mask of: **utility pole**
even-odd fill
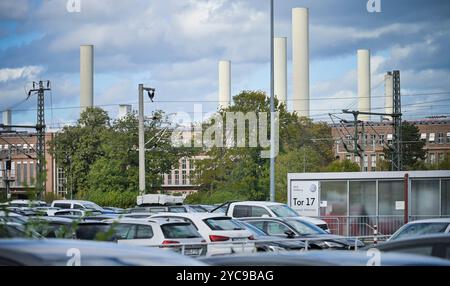
[[[270,0],[270,50],[271,66],[270,93],[270,97],[271,123],[270,134],[271,132],[270,141],[270,201],[274,202],[275,200],[275,139],[275,119],[274,112],[275,114],[274,91],[274,0]]]
[[[402,144],[402,129],[401,106],[400,81],[400,71],[394,69],[393,74],[393,100],[394,98],[393,107],[393,112],[399,116],[393,117],[393,140],[394,152],[392,152],[392,170],[401,171],[403,168],[402,155],[403,151]]]
[[[37,182],[36,187],[38,194],[38,198],[42,200],[42,195],[46,189],[45,166],[45,116],[44,91],[50,91],[50,81],[46,81],[46,87],[44,87],[44,81],[39,81],[37,89],[35,81],[33,84],[33,89],[29,90],[27,100],[33,92],[37,92],[37,117],[36,130],[37,134],[36,154],[37,160],[36,164],[37,170]]]
[[[154,88],[147,88],[142,85],[144,84],[138,84],[139,97],[138,110],[139,127],[138,125],[139,133],[139,191],[140,195],[144,195],[146,187],[145,176],[145,139],[144,118],[144,100],[143,93],[144,95],[144,90],[148,92],[148,95],[151,101],[153,101],[155,90]]]

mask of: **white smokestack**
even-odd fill
[[[371,112],[371,92],[370,69],[370,51],[366,49],[361,49],[357,51],[357,76],[358,88],[357,86],[358,92],[358,110],[361,112]],[[370,121],[370,115],[359,115],[359,119],[365,121]]]
[[[81,107],[80,112],[82,112],[88,107],[93,107],[93,91],[94,65],[93,61],[94,53],[94,45],[81,45],[80,48],[80,105]]]
[[[11,125],[12,123],[12,121],[11,110],[4,110],[2,116],[3,114],[2,118],[3,117],[2,123],[5,125]],[[6,130],[10,130],[12,128],[7,127],[3,128]]]
[[[385,76],[385,113],[390,114],[394,113],[393,112],[393,76],[391,72],[388,72]],[[386,117],[390,120],[393,118],[391,117]]]
[[[228,60],[222,60],[220,61],[219,62],[219,108],[223,109],[229,107],[230,103],[231,95],[231,62]]]
[[[274,39],[274,89],[275,95],[279,101],[280,104],[283,103],[286,105],[287,95],[287,37],[278,37]]]
[[[307,8],[294,8],[292,11],[292,45],[293,77],[293,108],[299,115],[308,117],[310,116],[309,101],[309,19],[308,21],[309,13]]]
[[[128,115],[132,110],[132,106],[130,105],[119,105],[119,111],[118,118],[121,119]]]

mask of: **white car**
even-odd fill
[[[49,216],[53,216],[72,217],[80,217],[78,218],[95,215],[99,215],[102,213],[98,211],[87,210],[73,209],[62,209],[60,210],[59,210],[49,213]]]
[[[294,210],[287,205],[282,203],[262,201],[243,201],[241,202],[231,202],[228,207],[226,214],[227,215],[234,218],[240,218],[263,217],[300,217],[306,221],[316,225],[325,231],[330,232],[328,225],[325,221],[316,218],[301,216]]]
[[[23,200],[13,200],[8,203],[8,205],[11,207],[24,208],[28,208],[45,206],[47,205],[45,202],[41,201]]]
[[[52,202],[51,207],[55,207],[63,209],[81,209],[79,210],[89,209],[98,211],[103,212],[103,208],[94,203],[89,201],[77,200],[56,200]]]
[[[240,223],[235,221],[230,217],[218,214],[204,213],[161,213],[152,216],[152,218],[177,218],[192,223],[203,237],[208,243],[208,255],[239,253],[251,253],[256,251],[253,234],[245,229]]]
[[[206,254],[206,242],[191,223],[177,219],[134,219],[124,218],[122,219],[116,219],[106,220],[105,222],[111,223],[116,237],[117,243],[140,246],[161,246],[166,245],[167,249],[174,250],[178,252],[183,252],[183,248],[177,245],[184,245],[184,254],[191,256],[200,256]]]
[[[436,218],[434,219],[429,219],[412,221],[404,225],[393,234],[387,241],[391,241],[401,239],[414,237],[424,235],[443,233],[450,233],[450,218]]]

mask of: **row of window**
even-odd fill
[[[23,150],[33,150],[35,146],[34,144],[3,144],[5,145],[0,144],[0,151],[3,150],[10,150],[8,149],[14,150],[18,150],[16,149]]]
[[[167,174],[167,185],[189,185],[190,183],[190,179],[189,177],[195,168],[195,160],[193,159],[184,158],[179,161],[181,162],[180,163],[179,168],[173,170],[171,173]]]
[[[450,143],[450,132],[445,133],[443,132],[439,132],[437,133],[421,133],[420,139],[431,144],[441,144]],[[365,134],[364,138],[366,144],[374,146],[378,144],[383,145],[386,143],[391,144],[393,140],[393,134],[379,134],[378,136],[375,134]],[[353,139],[351,135],[346,135],[347,144],[353,144]],[[361,144],[361,139],[360,142]]]
[[[12,186],[17,186],[34,185],[35,181],[36,167],[34,161],[12,161],[11,164],[11,168],[9,176],[15,180],[12,184]],[[5,163],[0,163],[0,178],[6,177],[6,168]]]
[[[442,144],[446,143],[450,143],[450,132],[447,132],[445,135],[443,132],[440,132],[436,133],[428,133],[430,134],[425,133],[421,133],[421,135],[420,139],[426,142],[431,143]]]

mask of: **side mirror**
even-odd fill
[[[291,230],[288,230],[284,232],[287,236],[289,238],[294,238],[296,234]]]

